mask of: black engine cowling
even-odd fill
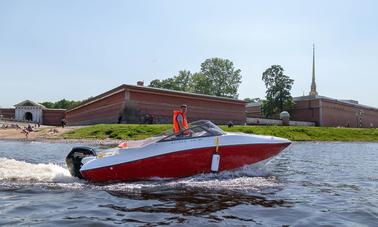
[[[69,170],[72,176],[79,177],[77,178],[83,179],[83,177],[80,172],[80,168],[82,167],[82,159],[85,157],[92,156],[96,156],[96,152],[92,148],[88,147],[74,147],[71,151],[67,156],[66,159],[66,163]]]

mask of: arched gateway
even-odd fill
[[[33,114],[30,112],[26,112],[24,116],[24,120],[29,121],[33,121]]]

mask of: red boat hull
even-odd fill
[[[85,179],[92,182],[127,181],[141,180],[150,179],[155,177],[164,178],[173,178],[186,177],[198,174],[211,172],[211,166],[212,156],[215,152],[214,147],[186,150],[152,157],[130,162],[121,163],[116,165],[81,171],[81,173]],[[243,166],[253,164],[270,158],[276,155],[291,143],[280,143],[278,144],[258,144],[242,145],[222,146],[219,150],[220,157],[219,171],[230,170],[243,167]]]

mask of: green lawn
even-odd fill
[[[295,141],[378,141],[378,129],[366,129],[344,128],[307,127],[297,126],[236,126],[229,128],[225,126],[221,126],[222,130],[233,132],[242,132],[250,134],[271,135],[289,139]],[[97,125],[83,127],[64,134],[64,138],[69,139],[104,139],[109,138],[113,139],[136,140],[147,138],[172,128],[172,126],[167,124],[157,125],[118,124],[99,124]]]
[[[378,129],[368,129],[346,128],[317,127],[293,126],[236,126],[230,129],[223,127],[222,128],[227,131],[240,132],[276,136],[289,139],[295,141],[378,141]]]
[[[94,125],[85,127],[77,129],[64,134],[64,138],[69,139],[104,139],[109,138],[114,139],[118,139],[135,140],[144,139],[160,133],[171,128],[171,125],[150,125],[128,124],[98,124]]]

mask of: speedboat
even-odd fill
[[[189,127],[180,136],[170,132],[163,133],[145,140],[137,146],[128,146],[124,143],[117,147],[97,152],[93,149],[88,147],[74,147],[66,158],[66,162],[71,175],[81,178],[91,182],[116,182],[145,180],[157,178],[177,178],[186,177],[203,173],[218,172],[237,169],[249,165],[262,165],[278,154],[292,143],[289,140],[271,136],[266,136],[238,133],[225,132],[210,121],[202,120],[191,123]]]

